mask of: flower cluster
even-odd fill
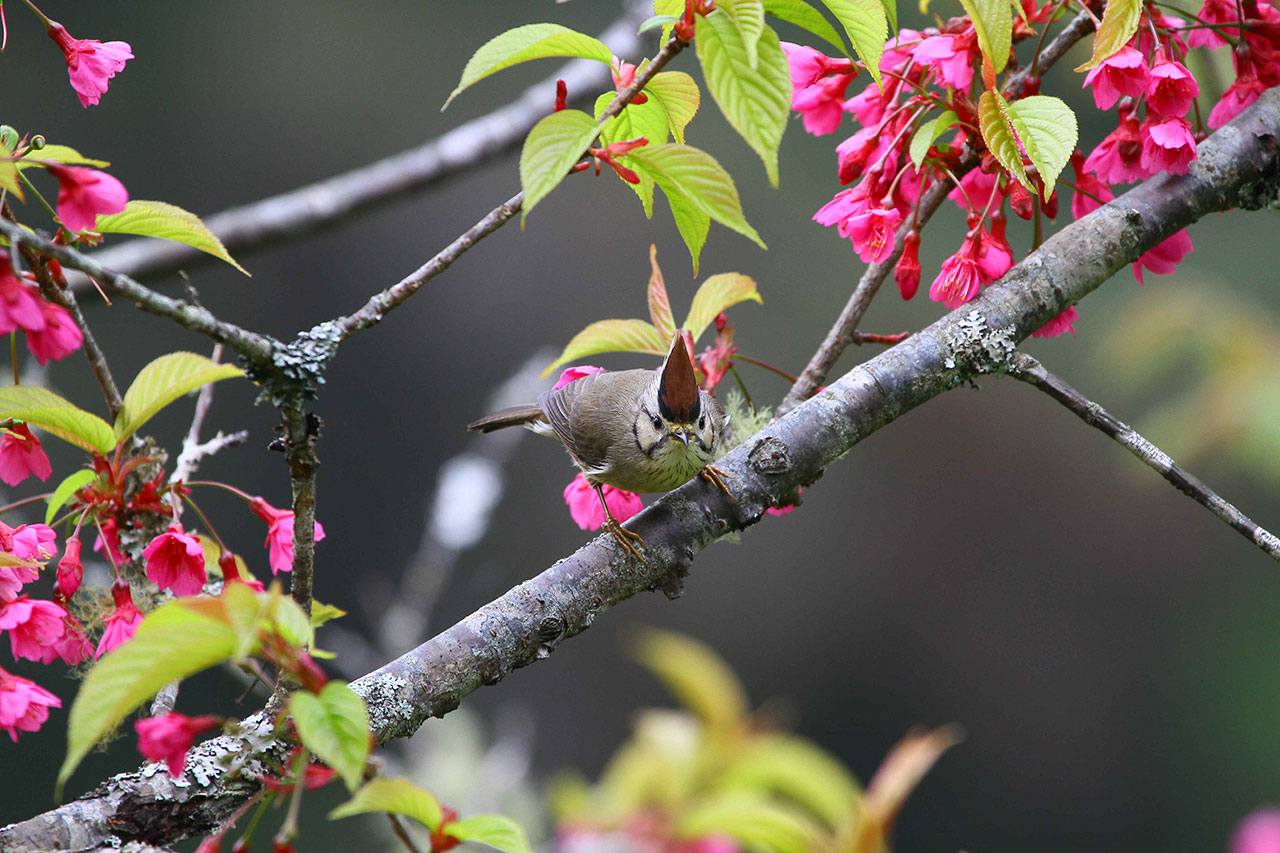
[[[805,128],[816,135],[835,132],[847,112],[859,128],[836,147],[838,177],[844,188],[813,217],[848,240],[863,263],[884,263],[892,257],[905,222],[909,224],[894,275],[904,300],[914,296],[921,279],[916,207],[922,191],[938,180],[953,184],[962,149],[969,147],[982,154],[981,165],[961,177],[949,197],[966,213],[968,230],[959,250],[943,263],[929,290],[930,298],[953,309],[969,301],[1011,268],[1016,256],[1005,234],[1005,204],[1022,219],[1057,216],[1058,192],[1041,201],[999,167],[978,131],[977,72],[982,60],[975,28],[966,16],[919,31],[904,28],[886,46],[879,65],[884,86],[871,82],[853,97],[844,97],[859,69],[848,60],[826,56],[812,48],[784,43],[792,80],[792,107],[803,115]],[[1263,89],[1280,83],[1280,10],[1270,3],[1206,0],[1193,25],[1146,5],[1136,35],[1123,48],[1092,69],[1084,79],[1099,110],[1117,109],[1118,127],[1087,155],[1075,151],[1072,215],[1078,219],[1116,196],[1112,186],[1142,180],[1158,173],[1184,174],[1196,156],[1197,132],[1187,117],[1201,89],[1184,63],[1189,48],[1231,46],[1237,77],[1209,114],[1208,129],[1218,128],[1254,100]],[[1141,257],[1133,269],[1140,282],[1144,270],[1170,273],[1193,247],[1185,232],[1179,232]],[[951,110],[950,126],[938,127],[934,137],[952,135],[932,145],[919,169],[908,155],[908,146],[932,110]],[[1012,38],[1015,43],[1035,33],[1031,25],[1049,25],[1060,6],[1021,0],[1023,16],[1014,20]],[[1070,308],[1035,334],[1048,337],[1074,330],[1075,309]],[[1013,99],[1038,94],[1039,80],[1033,76]],[[1045,188],[1039,175],[1030,169],[1030,179],[1038,191]]]
[[[43,299],[36,287],[21,280],[15,275],[7,255],[0,255],[0,334],[8,334],[21,330],[34,357],[42,364],[63,358],[79,349],[83,341],[82,332],[66,310]],[[36,473],[42,467],[30,469]]]

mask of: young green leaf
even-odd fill
[[[1046,203],[1053,190],[1057,178],[1068,162],[1077,142],[1078,132],[1076,118],[1070,107],[1056,97],[1039,95],[1020,99],[1004,106],[1006,114],[1023,145],[1027,156],[1036,167],[1044,184],[1043,196]]]
[[[673,15],[653,15],[641,23],[637,30],[637,34],[641,34],[651,29],[673,25],[679,18]]]
[[[612,58],[611,50],[597,39],[557,24],[537,23],[517,27],[494,37],[479,48],[465,66],[459,83],[447,99],[442,110],[462,91],[486,76],[516,64],[535,59],[553,57],[578,57],[596,60],[608,64]]]
[[[631,109],[638,105],[631,104],[618,115],[606,122],[601,134],[602,141],[607,144],[615,141],[642,137],[650,139],[646,132],[636,127],[636,115],[645,126],[652,124],[653,110],[631,115]],[[635,192],[640,199],[646,218],[652,218],[654,183],[649,176],[637,173],[640,180],[635,184],[625,181],[619,174],[618,178]],[[616,94],[612,92],[606,92],[598,96],[594,109],[594,115],[599,119]],[[654,98],[639,107],[649,107],[652,103],[661,114],[661,121],[665,123],[657,129],[657,134],[664,142],[668,131],[666,124],[668,118]]]
[[[706,242],[710,227],[711,218],[691,201],[679,193],[673,194],[667,193],[667,199],[675,224],[691,255],[693,276],[698,274],[700,263],[700,253]]]
[[[442,831],[445,835],[464,841],[483,844],[506,853],[533,853],[523,829],[510,819],[500,815],[477,815],[466,819],[445,824]]]
[[[757,46],[757,61],[753,67],[741,34],[728,14],[718,9],[704,17],[698,17],[696,25],[696,48],[708,88],[728,121],[763,161],[770,183],[778,186],[778,150],[786,125],[791,103],[791,81],[787,60],[772,29],[765,26]]]
[[[736,273],[722,273],[708,277],[695,293],[689,313],[682,327],[690,332],[695,341],[722,311],[735,304],[749,300],[762,303],[755,281],[749,277]]]
[[[30,150],[21,160],[17,161],[19,169],[41,166],[40,161],[50,161],[65,165],[90,166],[104,168],[110,165],[109,161],[95,159],[84,157],[75,149],[65,145],[47,144],[43,148]]]
[[[1073,70],[1079,72],[1091,70],[1116,53],[1128,43],[1138,29],[1144,4],[1141,0],[1108,0],[1107,4],[1093,41],[1092,55],[1089,61]]]
[[[246,275],[250,275],[229,253],[221,241],[203,222],[198,216],[177,206],[163,202],[134,199],[128,202],[124,210],[118,213],[99,216],[94,230],[103,233],[123,233],[160,238],[184,244],[223,260]]]
[[[649,628],[640,634],[633,649],[634,658],[659,678],[680,703],[697,715],[714,732],[734,731],[744,723],[748,708],[746,696],[737,678],[720,657],[707,646],[683,635]]]
[[[67,754],[58,775],[59,790],[89,750],[136,708],[172,680],[184,678],[222,661],[231,659],[236,645],[236,633],[217,599],[180,599],[163,605],[144,617],[132,639],[107,654],[90,669],[77,694],[69,714]]]
[[[590,355],[614,351],[635,352],[664,355],[669,340],[665,342],[656,328],[649,323],[638,319],[609,319],[592,323],[580,332],[572,339],[558,358],[545,368],[541,375],[545,377],[558,367],[571,361]]]
[[[412,818],[434,832],[443,818],[442,809],[434,796],[403,778],[377,777],[369,781],[355,791],[350,800],[329,812],[328,819],[333,820],[368,813],[388,813]]]
[[[51,524],[58,511],[63,507],[76,491],[96,479],[96,473],[88,469],[80,469],[69,475],[59,483],[49,498],[44,523],[47,525]]]
[[[842,54],[848,56],[848,48],[839,34],[826,18],[805,0],[764,0],[764,9],[766,13],[798,27],[827,42]]]
[[[685,8],[685,0],[654,0],[653,5],[655,16],[665,16],[673,19],[668,23],[664,24],[661,35],[660,43],[665,45],[669,40],[675,24],[682,16]]]
[[[551,114],[540,120],[529,133],[521,153],[520,166],[521,183],[525,196],[522,211],[522,223],[534,206],[557,186],[567,175],[570,169],[582,156],[601,128],[591,117],[581,111],[565,109]]]
[[[833,13],[845,30],[858,55],[862,59],[875,82],[882,86],[879,64],[888,35],[888,24],[884,7],[879,0],[822,0],[828,9]]]
[[[37,426],[62,439],[87,450],[108,454],[115,448],[117,442],[110,426],[101,418],[77,407],[57,394],[37,386],[11,386],[0,389],[0,419],[15,418]]]
[[[143,368],[125,393],[122,408],[115,424],[115,439],[120,441],[129,436],[167,405],[183,395],[204,385],[229,378],[243,376],[245,371],[234,365],[220,364],[202,355],[189,352],[175,352],[157,358]]]
[[[1035,191],[1027,176],[1022,163],[1022,158],[1012,126],[1006,113],[1008,104],[1001,95],[988,89],[982,93],[978,107],[978,117],[981,134],[989,149],[1003,167],[1008,172],[1030,191]]]
[[[658,146],[647,146],[630,151],[626,158],[628,164],[651,175],[668,196],[681,195],[704,214],[750,239],[764,249],[765,245],[743,214],[737,191],[731,177],[711,155],[694,147],[676,144]],[[765,55],[762,49],[761,68],[765,66]]]
[[[888,25],[888,32],[893,33],[898,33],[898,18],[896,4],[896,0],[880,0],[885,13]]]
[[[17,164],[11,160],[0,160],[0,190],[10,192],[21,201],[25,201]]]
[[[370,734],[367,710],[363,700],[342,680],[330,680],[317,695],[300,689],[290,697],[289,708],[302,744],[341,776],[350,791],[354,791],[359,785],[370,750]]]
[[[797,736],[780,735],[772,737],[754,739],[741,750],[724,770],[717,785],[725,789],[744,793],[763,790],[775,792],[803,806],[818,816],[830,827],[836,827],[848,820],[855,811],[862,793],[856,781],[836,759],[811,742]]]
[[[317,601],[313,601],[310,619],[312,627],[316,628],[320,627],[329,621],[346,616],[347,612],[333,605],[322,603]]]
[[[692,76],[684,72],[676,71],[664,71],[654,75],[646,86],[645,91],[656,99],[662,105],[668,119],[670,132],[677,142],[683,144],[685,129],[696,114],[700,104],[700,91]],[[651,139],[651,143],[656,143],[660,140]]]
[[[1012,13],[1009,0],[960,0],[973,23],[981,52],[990,60],[995,72],[1000,73],[1007,65],[1011,47]]]
[[[651,244],[650,250],[651,274],[647,290],[649,309],[652,323],[659,335],[668,340],[674,336],[676,329],[667,291],[665,285],[664,278],[658,263],[656,245]]]
[[[715,835],[726,835],[740,841],[747,849],[771,851],[775,853],[809,853],[820,848],[817,842],[824,834],[821,827],[805,812],[782,801],[756,793],[722,792],[717,795],[705,798],[683,813],[676,825],[676,833],[683,838],[697,838]]]
[[[741,41],[745,49],[748,63],[752,69],[756,69],[758,58],[758,44],[765,25],[764,20],[764,9],[761,0],[717,0],[716,7],[729,15],[737,30]]]
[[[933,143],[958,120],[956,113],[948,109],[936,118],[923,122],[911,139],[909,146],[910,158],[917,169],[922,168],[924,159]]]

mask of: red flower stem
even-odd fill
[[[743,381],[734,366],[730,364],[729,369],[741,391],[747,404],[754,414],[756,409],[749,393]]]
[[[218,545],[223,552],[228,551],[227,547],[215,529],[201,509],[188,495],[180,495],[183,501],[192,508],[206,529]],[[175,489],[174,494],[178,494]]]
[[[52,20],[45,15],[31,0],[22,0],[41,20],[47,28],[53,24]]]
[[[109,538],[106,536],[96,512],[94,518],[94,523],[103,544],[103,551],[107,559],[113,570],[116,580],[121,580],[119,568],[112,554],[112,549]]]
[[[739,352],[734,354],[737,359],[741,360],[770,371],[793,383],[797,381],[797,378],[773,366],[761,361],[756,360],[746,356]]]
[[[215,481],[199,480],[184,482],[183,486],[194,487],[200,486],[220,488],[233,494],[250,503],[254,498],[240,489],[228,484]]]
[[[5,505],[0,507],[0,515],[1,515],[11,510],[42,501],[46,500],[52,496],[52,492],[48,492],[22,499]]]

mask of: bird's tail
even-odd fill
[[[478,430],[485,433],[512,426],[525,426],[536,429],[538,423],[545,423],[546,419],[541,409],[535,403],[503,409],[486,416],[468,425],[468,430]]]

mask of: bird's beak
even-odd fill
[[[689,442],[689,435],[686,428],[678,426],[672,430],[671,435],[677,438],[687,447]]]

